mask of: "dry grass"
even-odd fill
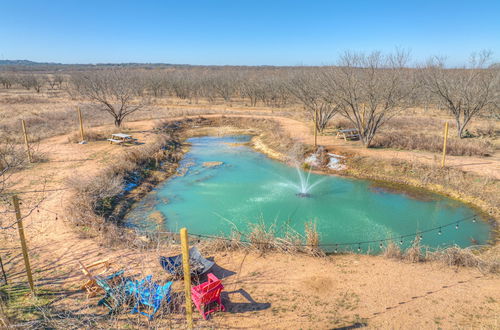
[[[419,150],[439,153],[442,151],[443,145],[443,137],[428,135],[423,133],[409,134],[402,132],[394,132],[390,134],[382,134],[376,137],[372,143],[372,147],[379,148],[390,148],[404,150]],[[485,140],[471,139],[461,139],[449,138],[447,144],[447,154],[458,156],[490,156],[495,152],[493,144],[490,142]]]
[[[74,224],[82,229],[80,232],[100,237],[109,243],[123,242],[133,240],[133,234],[125,241],[124,237],[131,233],[118,226],[121,220],[133,201],[127,199],[127,192],[124,187],[130,183],[138,184],[150,176],[152,171],[162,166],[164,161],[176,163],[181,157],[175,148],[166,149],[172,142],[167,136],[159,136],[155,141],[147,145],[133,148],[122,154],[114,164],[106,168],[96,175],[90,177],[74,176],[68,180],[67,186],[71,188],[73,203],[69,203],[66,210],[69,218]]]
[[[86,129],[88,130],[84,130],[84,135],[85,141],[89,142],[92,141],[97,141],[106,140],[111,135],[101,130],[93,129]],[[79,130],[78,132],[74,132],[68,136],[68,142],[71,143],[77,143],[82,141],[81,136]]]
[[[479,252],[469,248],[461,248],[457,246],[453,246],[432,252],[427,252],[426,256],[426,260],[441,262],[449,266],[466,267],[473,267],[477,268],[484,273],[494,273],[496,274],[500,272],[500,255],[496,254],[489,257],[481,255]]]
[[[395,159],[391,161],[359,156],[348,158],[347,163],[348,168],[345,172],[349,175],[382,181],[394,183],[396,189],[398,184],[405,185],[410,185],[449,195],[450,197],[460,199],[476,205],[493,217],[500,217],[500,196],[498,192],[500,188],[500,181],[489,177],[480,176],[472,173],[449,167],[442,168],[435,165],[426,165],[416,162],[412,162]]]
[[[403,255],[403,253],[400,247],[397,243],[390,241],[384,248],[382,252],[382,255],[387,258],[392,259],[398,259],[398,260],[402,259]]]
[[[424,255],[422,251],[422,247],[420,243],[421,239],[419,236],[416,236],[412,243],[411,247],[410,247],[406,250],[404,252],[402,256],[403,260],[404,260],[411,263],[416,263],[421,262],[425,260]]]

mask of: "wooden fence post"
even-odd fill
[[[7,285],[8,284],[7,279],[6,273],[4,269],[3,262],[1,256],[0,257],[0,265],[2,272],[5,284]]]
[[[15,210],[17,223],[21,244],[24,261],[28,280],[31,290],[33,294],[35,293],[33,280],[32,275],[27,247],[22,220],[19,206],[19,202],[18,198],[15,194],[12,198]]]
[[[85,140],[84,136],[83,121],[81,112],[80,107],[77,107],[77,110],[79,119],[80,129],[81,141],[83,141]]]
[[[188,328],[191,329],[193,328],[192,310],[191,293],[191,279],[189,259],[190,259],[189,253],[188,238],[187,228],[182,228],[180,231],[182,251],[183,270],[184,278],[185,292],[186,306],[185,304],[186,310],[186,317]]]
[[[314,146],[317,147],[317,109],[315,109],[314,116]]]
[[[28,137],[26,127],[25,121],[26,120],[22,119],[22,126],[25,143],[27,151],[29,162],[32,163],[32,157],[30,149]]]
[[[442,158],[442,162],[441,167],[444,167],[445,165],[446,149],[447,145],[448,129],[448,122],[445,123],[444,134],[443,151]]]

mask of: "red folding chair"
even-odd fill
[[[222,304],[220,294],[224,287],[219,279],[213,274],[209,272],[208,277],[208,281],[192,288],[191,291],[192,299],[196,307],[206,321],[208,315],[214,312],[219,311],[225,311],[225,308]],[[214,302],[216,306],[208,311],[205,312],[205,307]]]

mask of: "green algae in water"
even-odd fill
[[[411,198],[407,194],[374,189],[369,181],[311,174],[309,180],[311,185],[317,183],[305,198],[300,196],[298,185],[299,179],[296,169],[273,160],[243,144],[233,144],[249,141],[250,136],[226,136],[222,137],[197,137],[187,140],[193,145],[180,164],[181,176],[175,176],[158,186],[154,192],[136,206],[128,216],[129,223],[140,227],[153,228],[146,220],[150,212],[159,211],[166,217],[165,230],[177,232],[181,227],[187,227],[190,233],[209,235],[228,235],[234,227],[243,232],[248,232],[249,224],[264,221],[268,226],[275,225],[279,235],[288,226],[303,234],[305,222],[312,220],[317,223],[321,244],[330,244],[379,240],[393,236],[398,243],[399,237],[441,226],[473,216],[474,210],[459,202],[429,193],[422,199]],[[474,222],[470,219],[459,223],[458,231],[454,225],[441,228],[442,235],[438,235],[438,230],[424,234],[422,244],[431,247],[446,246],[456,244],[462,247],[470,246],[473,240],[479,244],[486,244],[490,236],[490,226],[484,221]],[[379,241],[371,245],[363,244],[361,250],[379,251]],[[221,166],[211,167],[202,166],[207,162],[221,162]],[[357,250],[358,244],[340,248]],[[404,241],[404,248],[412,242],[408,236]]]

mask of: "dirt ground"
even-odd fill
[[[303,255],[271,254],[261,255],[256,252],[221,252],[212,255],[218,266],[214,272],[222,278],[225,287],[224,300],[228,312],[216,314],[212,319],[205,321],[195,313],[195,327],[221,328],[346,329],[361,327],[388,329],[467,328],[500,329],[500,279],[498,275],[484,274],[475,269],[449,267],[438,263],[413,264],[384,258],[380,256],[347,255],[318,258]],[[57,293],[49,306],[80,323],[85,318],[106,319],[106,308],[95,307],[98,298],[87,299],[83,291],[77,289],[84,279],[77,265],[78,260],[89,263],[105,258],[113,258],[117,268],[125,268],[128,274],[142,275],[153,273],[158,280],[166,278],[157,261],[158,255],[173,255],[180,252],[178,245],[172,245],[170,249],[150,252],[133,249],[115,249],[103,247],[79,233],[65,220],[63,207],[68,201],[65,180],[72,175],[90,176],[108,163],[112,162],[115,155],[128,149],[101,141],[81,145],[68,142],[68,134],[42,140],[39,147],[47,161],[35,164],[15,175],[16,191],[46,190],[45,197],[38,210],[25,220],[25,224],[36,285],[40,289],[50,289]],[[380,158],[399,158],[426,163],[436,162],[436,155],[431,153],[387,150],[367,150],[354,143],[336,139],[330,136],[320,136],[318,142],[331,148]],[[11,283],[24,283],[23,261],[16,230],[2,232],[0,253]],[[462,157],[448,157],[448,164],[482,175],[500,179],[500,159],[496,155],[488,158]],[[313,143],[311,129],[306,124],[290,118],[276,117],[283,127],[304,143]],[[144,143],[150,142],[154,136],[152,120],[126,123],[130,133]],[[144,318],[124,319],[120,325],[170,327],[181,326],[182,315],[178,313],[154,324],[148,324]],[[181,282],[175,282],[174,291],[181,291]],[[39,193],[21,195],[26,197],[39,198]]]

